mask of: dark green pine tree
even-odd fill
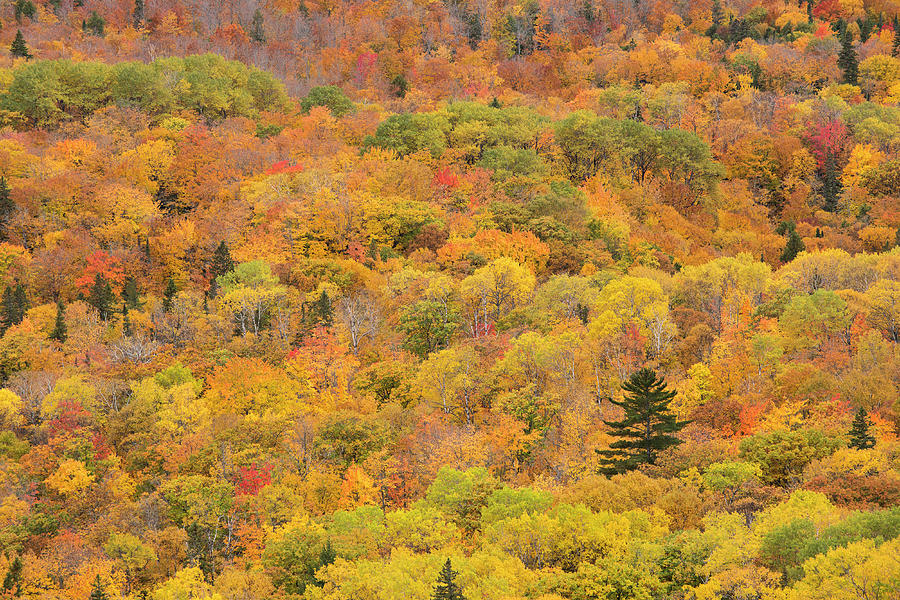
[[[32,56],[28,48],[23,35],[22,36],[21,30],[17,30],[17,33],[13,42],[11,45],[10,50],[11,54],[16,57],[20,57],[30,59]]]
[[[850,438],[849,447],[863,450],[873,448],[876,444],[876,439],[868,432],[871,425],[868,419],[867,413],[864,408],[860,408],[855,415],[849,434]]]
[[[22,16],[30,19],[34,19],[36,12],[36,8],[34,4],[31,0],[17,0],[14,4],[14,15],[17,23],[21,23]]]
[[[824,209],[830,212],[835,212],[838,206],[838,202],[843,189],[842,183],[840,179],[840,170],[837,164],[837,159],[834,153],[829,153],[825,160],[825,164],[821,171],[822,193],[824,201]]]
[[[130,337],[133,333],[132,325],[130,320],[127,303],[123,302],[122,309],[122,332],[124,337]]]
[[[87,300],[88,304],[95,308],[102,321],[108,321],[112,315],[113,311],[113,304],[115,301],[115,297],[109,282],[102,273],[97,273],[94,282],[90,288],[89,295]]]
[[[249,35],[251,40],[256,43],[263,44],[266,42],[266,38],[263,15],[260,9],[256,9],[252,18]]]
[[[11,191],[5,177],[0,177],[0,240],[4,240],[8,239],[8,229],[11,218],[16,208],[15,204],[11,197]]]
[[[858,58],[855,50],[853,47],[853,38],[849,31],[844,31],[841,40],[842,47],[838,56],[838,65],[841,69],[843,74],[844,82],[853,85],[857,85],[858,81]]]
[[[219,244],[214,253],[211,267],[211,271],[214,278],[224,275],[234,270],[234,263],[228,246],[224,240]]]
[[[788,230],[788,240],[780,258],[782,263],[787,263],[793,260],[801,251],[805,250],[805,245],[793,226]]]
[[[140,292],[136,278],[132,276],[128,276],[124,283],[121,295],[123,300],[129,308],[136,309],[140,307]]]
[[[21,597],[22,588],[22,562],[20,557],[16,556],[11,563],[3,581],[2,588],[5,593],[4,596],[10,595],[13,597]]]
[[[895,28],[891,54],[894,58],[900,56],[900,30]]]
[[[332,303],[327,293],[323,290],[319,298],[313,303],[312,314],[313,322],[319,324],[329,327],[333,324],[333,308]]]
[[[98,574],[95,580],[92,585],[92,590],[88,600],[111,600],[106,592],[99,575]]]
[[[23,319],[28,307],[28,303],[23,284],[18,283],[14,286],[7,286],[3,293],[2,304],[2,328],[4,332],[11,326],[19,324]]]
[[[458,573],[452,569],[451,561],[448,557],[441,570],[432,596],[432,600],[466,600],[460,587],[455,581],[455,579]]]
[[[106,21],[97,11],[92,11],[87,20],[83,22],[82,28],[85,32],[98,37],[104,37]]]
[[[65,305],[61,300],[57,302],[57,312],[54,327],[49,337],[61,343],[65,342],[67,338],[67,327],[65,319]]]
[[[597,451],[602,457],[601,473],[611,475],[630,471],[643,464],[655,464],[658,453],[681,442],[673,435],[687,425],[688,421],[679,421],[668,406],[677,393],[667,389],[665,381],[651,369],[643,368],[632,375],[622,386],[626,397],[621,401],[609,400],[614,404],[623,408],[626,413],[621,421],[603,421],[610,429],[610,434],[619,439],[610,445],[611,450]]]
[[[171,310],[173,301],[178,291],[175,283],[173,279],[169,277],[164,290],[163,301],[163,308],[164,312],[168,312]]]
[[[713,0],[711,12],[711,25],[706,34],[710,37],[715,37],[724,22],[724,12],[723,12],[720,0]]]
[[[132,18],[132,23],[134,28],[136,29],[140,28],[143,23],[144,19],[144,0],[135,0]]]

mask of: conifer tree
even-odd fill
[[[211,270],[214,278],[224,275],[234,270],[234,263],[228,246],[224,240],[219,244],[214,253]]]
[[[61,300],[57,302],[57,312],[54,327],[49,337],[61,343],[65,342],[67,338],[67,327],[65,319],[65,305]]]
[[[177,287],[172,277],[168,278],[164,292],[163,301],[163,308],[164,312],[168,312],[171,310],[173,301],[177,293]]]
[[[829,153],[825,160],[821,173],[822,189],[822,194],[824,201],[824,209],[830,212],[836,212],[838,204],[843,188],[840,178],[840,174],[836,158],[833,153]]]
[[[13,42],[11,45],[10,50],[11,54],[16,57],[20,57],[30,59],[32,56],[28,48],[23,35],[22,36],[21,30],[17,30],[17,33]]]
[[[102,321],[108,321],[112,315],[115,298],[110,283],[102,273],[97,273],[94,282],[91,287],[87,301],[89,305],[95,307]]]
[[[144,0],[135,0],[132,18],[132,23],[134,28],[137,29],[143,24],[144,18]]]
[[[876,439],[869,433],[870,423],[865,409],[861,407],[856,414],[849,432],[850,440],[849,447],[863,450],[871,448],[876,445]]]
[[[451,561],[448,557],[441,570],[432,596],[432,600],[465,600],[460,587],[455,581],[455,579],[458,573],[452,569]]]
[[[900,30],[895,28],[891,54],[894,58],[900,56]]]
[[[129,315],[127,303],[123,302],[122,309],[122,332],[124,337],[130,337],[133,333],[132,326]]]
[[[108,595],[106,592],[99,575],[98,574],[95,580],[92,585],[92,590],[88,600],[110,600]]]
[[[853,46],[853,41],[851,33],[845,30],[841,38],[842,47],[839,53],[838,60],[838,65],[841,69],[843,74],[844,82],[853,85],[857,85],[858,81],[858,60],[856,52]]]
[[[20,597],[22,592],[22,570],[23,566],[20,557],[16,556],[11,563],[5,576],[3,581],[2,588],[5,596]]]
[[[0,240],[6,240],[8,237],[8,228],[11,217],[16,207],[11,197],[11,191],[5,177],[0,177]]]
[[[28,307],[28,302],[23,284],[18,283],[14,286],[7,286],[3,293],[2,304],[2,328],[4,332],[11,326],[19,324],[23,319]]]
[[[123,300],[130,309],[135,309],[140,307],[140,293],[136,278],[132,276],[128,276],[124,283],[121,296]]]
[[[85,32],[99,37],[103,37],[105,32],[105,27],[106,23],[104,18],[96,11],[92,11],[90,15],[86,21],[83,21],[82,27]]]
[[[788,240],[780,258],[782,263],[786,263],[792,261],[801,251],[805,250],[805,245],[794,227],[792,225],[788,231]]]
[[[250,29],[250,38],[253,42],[261,44],[266,43],[266,38],[264,26],[264,19],[261,10],[257,8],[252,19]]]
[[[651,369],[643,368],[632,375],[622,386],[626,396],[621,402],[610,398],[612,403],[623,408],[626,413],[621,421],[603,421],[610,429],[610,434],[619,439],[610,445],[611,450],[597,451],[603,458],[600,472],[609,475],[621,473],[634,469],[643,464],[655,464],[658,453],[681,442],[673,435],[687,425],[688,421],[679,421],[668,406],[677,393],[667,389],[665,381]]]

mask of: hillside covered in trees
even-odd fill
[[[900,6],[896,0],[577,0],[225,0],[1,0],[0,22],[0,598],[103,600],[890,600],[900,597]]]

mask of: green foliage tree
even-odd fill
[[[760,433],[744,439],[739,446],[741,458],[759,465],[761,469],[760,480],[764,483],[772,485],[786,485],[799,476],[805,467],[813,461],[832,454],[840,445],[839,440],[828,437],[816,430],[806,430],[790,431],[780,430],[767,433]]]
[[[344,93],[342,89],[336,86],[319,86],[311,89],[307,95],[301,102],[301,108],[304,113],[308,113],[311,108],[318,106],[323,106],[329,109],[334,117],[339,118],[355,110],[355,104]]]
[[[137,280],[134,276],[127,276],[124,283],[121,296],[128,308],[133,309],[139,308],[141,304],[140,299],[140,292]]]
[[[65,319],[65,305],[61,300],[57,302],[57,310],[54,327],[49,337],[61,343],[65,342],[68,336],[67,331],[67,327]]]
[[[9,568],[3,580],[2,589],[7,595],[14,597],[20,597],[22,593],[22,582],[23,578],[22,574],[23,566],[21,558],[17,555],[10,564]]]
[[[399,327],[405,336],[404,347],[424,358],[430,353],[445,346],[449,341],[459,326],[460,316],[454,305],[432,300],[423,300],[406,308],[401,312]]]
[[[264,25],[264,18],[261,10],[257,8],[253,15],[250,28],[249,36],[252,41],[259,44],[264,44],[266,41],[266,35]]]
[[[102,582],[99,575],[97,575],[95,580],[92,584],[92,589],[88,600],[110,600],[109,596],[105,590],[105,587]]]
[[[789,223],[787,228],[788,238],[786,245],[780,257],[781,263],[786,263],[791,261],[801,252],[805,250],[805,246],[793,223]]]
[[[856,413],[849,433],[850,439],[849,446],[860,450],[864,450],[872,448],[876,445],[877,441],[874,436],[871,435],[869,431],[871,424],[868,418],[866,410],[860,407]]]
[[[14,15],[17,23],[21,23],[23,17],[30,19],[33,19],[36,13],[36,8],[34,4],[31,0],[16,0],[13,5],[14,9]]]
[[[680,440],[673,435],[687,425],[687,421],[679,421],[668,406],[677,393],[667,389],[665,381],[651,369],[643,368],[633,374],[622,386],[626,393],[622,402],[609,398],[612,403],[623,408],[626,413],[621,421],[603,421],[610,429],[610,435],[621,439],[610,444],[610,450],[597,451],[603,458],[600,472],[608,476],[632,470],[643,464],[655,464],[658,454],[665,449],[680,444]]]
[[[11,45],[10,50],[12,56],[30,59],[32,55],[29,50],[21,30],[17,30],[14,40]]]
[[[11,197],[11,191],[5,177],[0,177],[0,241],[7,240],[9,233],[9,224],[16,207],[15,203]]]
[[[145,14],[145,7],[144,0],[135,0],[134,5],[132,16],[132,26],[136,29],[140,28],[143,23]]]
[[[164,312],[170,312],[171,310],[173,301],[178,291],[177,287],[173,278],[169,277],[166,283],[163,294],[163,302],[162,306]]]
[[[3,293],[1,309],[2,309],[2,327],[3,331],[14,325],[18,324],[22,321],[29,306],[24,286],[17,282],[15,285],[7,286]]]
[[[97,11],[92,11],[88,18],[83,23],[82,27],[85,32],[98,37],[104,37],[106,21]]]
[[[853,39],[851,34],[846,29],[841,37],[841,49],[838,56],[838,65],[842,71],[844,82],[851,85],[857,85],[858,81],[858,70],[859,64],[857,54],[853,46]]]
[[[458,573],[452,569],[451,559],[449,557],[444,564],[439,574],[437,583],[432,594],[432,600],[466,600],[461,589],[455,580]]]
[[[115,296],[110,283],[102,273],[97,273],[94,281],[90,289],[87,300],[88,304],[95,308],[103,321],[108,321],[112,316],[114,309]]]

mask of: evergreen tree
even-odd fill
[[[23,35],[22,36],[21,30],[17,30],[16,36],[10,48],[11,54],[16,57],[20,57],[30,59],[32,56],[29,51]]]
[[[33,19],[36,13],[36,7],[31,0],[17,0],[14,4],[14,14],[17,24],[21,22],[22,17],[25,17],[29,19]]]
[[[863,450],[873,448],[876,444],[876,439],[868,432],[871,425],[868,419],[867,414],[864,408],[860,408],[856,414],[849,432],[850,440],[849,447]]]
[[[134,8],[132,17],[133,27],[137,29],[143,24],[144,18],[144,0],[135,0]]]
[[[8,237],[8,228],[11,217],[15,210],[16,206],[11,197],[11,191],[5,177],[0,177],[0,240],[6,240]]]
[[[651,369],[643,368],[632,375],[622,386],[626,393],[623,401],[609,400],[614,404],[623,408],[626,413],[621,421],[603,421],[610,429],[610,434],[619,439],[610,445],[611,450],[597,451],[603,458],[602,473],[612,475],[632,470],[643,464],[654,464],[659,452],[681,443],[674,435],[689,422],[678,420],[668,406],[677,393],[667,389],[665,381]]]
[[[140,307],[140,292],[136,278],[132,276],[128,276],[125,281],[122,291],[121,296],[123,300],[130,309],[135,309]]]
[[[2,330],[5,332],[9,327],[19,324],[23,319],[28,308],[28,304],[24,286],[18,283],[14,286],[7,286],[3,293],[2,304]]]
[[[455,579],[458,573],[452,569],[451,561],[448,557],[441,570],[432,596],[432,600],[465,600],[460,587],[455,581]]]
[[[61,343],[65,342],[67,338],[67,326],[65,320],[65,306],[62,301],[58,301],[57,306],[57,312],[54,327],[49,337]]]
[[[837,164],[837,158],[833,153],[829,153],[825,160],[824,166],[821,172],[822,194],[824,201],[824,209],[830,212],[836,212],[838,204],[843,188],[840,178],[840,171]]]
[[[112,315],[113,311],[113,304],[115,297],[109,282],[102,273],[97,273],[94,282],[91,287],[87,301],[90,306],[95,307],[102,321],[108,321]]]
[[[225,241],[221,241],[214,253],[211,269],[213,279],[224,275],[234,270],[234,263],[228,246]]]
[[[399,98],[404,98],[409,88],[409,84],[407,80],[403,74],[399,74],[391,80],[391,85],[392,85],[394,94]]]
[[[894,58],[900,56],[900,30],[895,28],[891,54]]]
[[[122,315],[123,323],[122,328],[123,336],[130,337],[133,333],[132,326],[129,315],[127,303],[123,302],[122,309]]]
[[[333,325],[333,308],[332,303],[327,293],[323,290],[318,300],[315,301],[313,305],[313,320],[327,327]]]
[[[780,259],[782,263],[787,263],[793,260],[801,251],[805,250],[805,245],[793,226],[789,230],[787,243],[781,255]]]
[[[95,580],[92,585],[92,590],[88,600],[110,600],[110,599],[104,588],[99,575],[97,575]]]
[[[17,597],[21,596],[22,588],[22,562],[19,556],[16,556],[11,563],[3,581],[2,588],[5,593],[4,596],[9,595],[13,597]]]
[[[254,13],[251,23],[249,36],[252,41],[256,43],[262,44],[266,42],[266,38],[264,26],[264,20],[263,15],[260,9],[257,9]]]
[[[843,73],[844,82],[853,85],[857,85],[858,81],[858,60],[856,52],[853,46],[852,34],[845,30],[841,38],[842,47],[839,53],[838,60],[838,65],[841,69]]]
[[[164,292],[163,303],[163,308],[164,312],[169,312],[172,307],[172,303],[177,293],[177,287],[172,277],[168,278]]]
[[[492,100],[489,104],[489,107],[497,109],[503,108],[501,104],[496,96],[494,96]]]
[[[98,37],[104,37],[106,20],[96,11],[92,11],[90,15],[86,21],[83,21],[83,26],[82,24],[83,31]]]
[[[724,12],[723,12],[720,0],[713,0],[711,14],[711,25],[706,34],[710,37],[715,37],[724,22]]]

